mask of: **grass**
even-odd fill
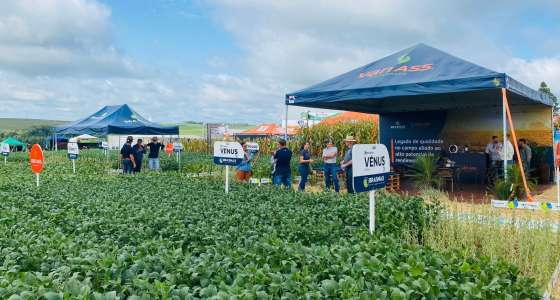
[[[36,126],[53,126],[61,124],[67,122],[65,121],[50,120],[34,119],[10,118],[0,118],[0,131],[9,131],[27,129]]]
[[[444,193],[432,190],[422,192],[424,198],[439,201],[444,205],[450,217],[424,232],[422,244],[436,250],[462,249],[466,255],[475,257],[487,256],[494,260],[504,260],[515,264],[523,275],[535,278],[537,284],[544,289],[547,285],[560,259],[560,233],[553,228],[553,224],[557,224],[559,217],[557,212],[528,211],[496,209],[488,205],[472,205],[450,201]],[[535,228],[538,223],[540,228]]]

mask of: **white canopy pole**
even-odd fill
[[[507,146],[506,148],[507,140],[507,133],[506,112],[506,106],[505,100],[502,95],[502,110],[503,140],[502,150],[503,160],[503,164],[504,180],[507,180],[508,176],[507,171],[507,159],[506,152]]]

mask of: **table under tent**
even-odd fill
[[[88,134],[95,137],[106,138],[108,143],[109,149],[116,150],[120,149],[126,141],[126,137],[130,135],[136,139],[140,138],[147,140],[154,136],[158,136],[162,140],[169,140],[178,138],[179,134],[179,126],[166,126],[151,122],[144,118],[133,110],[127,104],[114,106],[106,106],[88,117],[72,122],[56,126],[55,131],[57,135],[62,135],[71,136]]]
[[[420,155],[446,155],[454,164],[454,170],[463,171],[460,179],[452,177],[452,182],[459,180],[469,184],[476,184],[481,191],[485,192],[484,184],[488,165],[484,149],[493,135],[505,140],[506,134],[511,134],[511,140],[518,158],[517,139],[526,138],[539,155],[539,164],[548,164],[549,172],[544,175],[547,183],[552,177],[553,158],[552,154],[553,136],[552,116],[553,112],[553,101],[546,95],[527,87],[506,74],[493,71],[456,57],[424,44],[418,44],[356,69],[299,91],[286,95],[285,104],[305,107],[353,111],[379,114],[379,142],[385,144],[389,150],[393,167],[406,170]],[[505,165],[512,162],[504,161]]]

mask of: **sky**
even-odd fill
[[[280,121],[283,115],[284,95],[322,81],[421,42],[494,70],[506,73],[535,89],[544,80],[556,94],[560,94],[560,0],[511,1],[369,0],[288,0],[0,0],[0,117],[72,120],[84,117],[104,106],[127,103],[145,117],[157,122],[180,122],[185,121],[258,123]],[[300,110],[290,108],[292,119]]]

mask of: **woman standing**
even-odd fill
[[[313,161],[310,156],[309,149],[310,145],[308,141],[301,147],[300,151],[299,164],[298,170],[300,174],[300,178],[301,177],[298,189],[300,191],[304,191],[307,180],[310,173],[310,165]]]
[[[236,175],[237,179],[241,182],[248,182],[252,175],[252,156],[247,150],[247,146],[246,142],[241,142],[242,149],[243,147],[244,156],[243,160],[237,165],[237,170]]]
[[[134,160],[136,164],[134,168],[134,173],[138,173],[141,171],[143,155],[145,154],[145,148],[143,144],[143,140],[142,139],[138,139],[136,144],[132,147],[133,157],[134,155]]]
[[[334,145],[332,139],[325,140],[326,147],[323,151],[323,155],[322,156],[324,165],[324,169],[325,185],[327,191],[329,191],[331,186],[331,181],[334,186],[335,192],[338,193],[339,191],[339,183],[337,174],[338,168],[337,163],[336,165],[337,160],[338,150]]]

